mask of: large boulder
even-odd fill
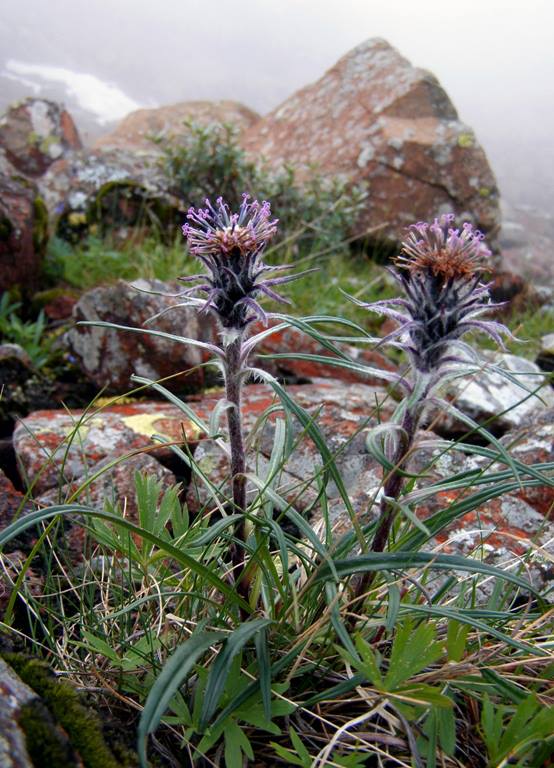
[[[203,125],[214,124],[231,124],[241,132],[252,126],[259,118],[258,113],[235,101],[223,100],[225,101],[190,101],[149,109],[142,109],[132,112],[123,119],[112,132],[99,138],[95,143],[95,148],[103,148],[145,151],[149,153],[154,152],[156,146],[152,139],[174,140],[187,133],[186,123],[191,122]]]
[[[496,182],[485,155],[472,130],[461,122],[447,94],[432,73],[414,67],[383,39],[370,39],[349,52],[317,82],[298,91],[244,133],[241,143],[253,157],[264,156],[273,168],[289,164],[302,169],[305,177],[313,168],[326,175],[341,175],[353,183],[365,182],[368,186],[367,206],[354,226],[354,233],[361,235],[371,228],[385,226],[379,233],[398,239],[407,224],[452,211],[472,221],[490,236],[495,235],[499,227],[499,203]]]
[[[67,338],[71,351],[78,359],[83,371],[99,388],[105,387],[112,392],[124,392],[130,388],[130,377],[133,373],[153,379],[160,379],[180,371],[185,373],[165,383],[167,387],[181,391],[193,391],[203,388],[207,382],[205,368],[199,367],[210,358],[200,348],[153,335],[93,326],[75,326],[68,333]],[[212,343],[217,337],[216,321],[208,314],[199,315],[195,309],[178,307],[179,298],[174,295],[182,289],[178,283],[170,284],[155,280],[140,280],[131,285],[121,281],[113,285],[97,287],[85,293],[74,307],[73,316],[76,321],[108,322],[141,329],[154,330]],[[161,312],[165,313],[151,327],[146,324],[149,319]]]
[[[41,176],[53,162],[68,153],[81,147],[81,142],[76,127],[69,113],[58,103],[36,98],[30,98],[12,105],[0,120],[0,144],[12,164],[19,172],[32,177]]]
[[[15,175],[0,172],[0,292],[6,290],[15,285],[31,286],[37,282],[48,238],[48,225],[47,216],[43,203],[37,195],[37,189],[33,183]]]

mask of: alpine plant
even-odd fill
[[[248,357],[254,347],[253,340],[246,341],[251,324],[257,319],[267,324],[268,316],[258,302],[264,297],[283,303],[291,303],[274,290],[275,286],[297,279],[311,270],[292,275],[274,276],[279,272],[289,269],[294,265],[274,266],[266,264],[263,259],[264,250],[277,231],[278,220],[271,218],[270,202],[260,203],[245,194],[238,212],[233,213],[221,197],[217,199],[215,206],[206,198],[204,208],[190,208],[182,231],[187,240],[189,251],[207,268],[205,273],[182,278],[183,282],[195,284],[181,294],[205,312],[214,314],[221,326],[222,352],[220,356],[225,384],[231,466],[233,503],[235,512],[243,515],[246,510],[246,462],[241,413],[241,387],[248,373]],[[247,584],[240,580],[244,567],[244,553],[235,547],[233,553],[236,579],[243,594],[248,593]],[[244,543],[246,538],[244,519],[235,531],[237,539]]]
[[[371,549],[378,553],[385,548],[398,507],[397,501],[404,483],[403,465],[413,446],[415,436],[426,408],[432,400],[436,401],[435,392],[447,379],[463,374],[470,362],[478,362],[477,352],[463,339],[469,332],[482,331],[503,347],[502,335],[511,335],[506,326],[482,316],[498,305],[490,303],[489,285],[482,281],[491,252],[484,243],[484,236],[469,223],[464,223],[460,229],[454,226],[454,215],[448,214],[434,220],[431,224],[423,222],[409,226],[406,237],[390,271],[405,296],[367,304],[356,302],[369,310],[390,317],[398,326],[381,341],[381,345],[391,345],[404,351],[410,361],[408,371],[401,384],[406,396],[399,406],[387,431],[385,450],[390,470],[385,478],[380,505],[380,515]],[[358,598],[366,591],[373,579],[373,573],[367,573],[357,584],[355,591]]]

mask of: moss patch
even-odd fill
[[[101,723],[96,713],[82,704],[77,693],[69,683],[56,677],[42,661],[30,660],[21,654],[6,654],[5,659],[25,683],[36,692],[40,698],[22,709],[20,723],[26,733],[28,750],[36,766],[55,766],[61,768],[83,765],[87,768],[120,768],[137,765],[134,756],[120,763],[104,740]]]

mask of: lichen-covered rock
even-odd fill
[[[433,551],[468,556],[517,574],[527,579],[538,589],[548,586],[554,577],[554,571],[551,563],[554,556],[554,525],[547,523],[542,515],[520,498],[512,494],[507,494],[489,501],[475,510],[464,515],[435,537],[426,548]],[[487,588],[480,587],[481,594],[487,596],[492,590],[493,585],[489,579]],[[442,499],[443,504],[449,503],[446,494]],[[462,578],[468,581],[473,577],[464,574]]]
[[[17,425],[13,437],[14,450],[24,475],[29,482],[34,482],[35,495],[90,475],[93,468],[101,462],[143,449],[155,456],[169,456],[172,452],[151,440],[154,434],[181,445],[185,443],[194,449],[199,440],[207,436],[210,416],[224,392],[220,390],[206,395],[191,397],[187,402],[206,427],[206,433],[173,404],[161,402],[140,402],[109,406],[86,414],[82,411],[68,412],[64,410],[40,411],[31,414]],[[383,418],[390,414],[391,405],[384,390],[360,384],[352,384],[346,389],[343,383],[331,380],[316,379],[309,387],[293,386],[288,388],[289,394],[311,413],[321,409],[319,424],[329,434],[331,445],[344,445],[361,425],[364,418],[374,419],[378,402]],[[246,431],[250,430],[259,418],[278,401],[273,392],[266,384],[251,384],[244,387],[243,416]],[[301,477],[317,455],[313,451],[303,455],[299,454],[295,473]],[[267,442],[264,453],[271,454],[271,434],[264,438]],[[225,431],[224,417],[220,428]]]
[[[364,444],[368,428],[389,417],[393,406],[384,389],[359,383],[346,384],[340,380],[313,378],[311,384],[306,386],[291,386],[287,390],[298,404],[313,416],[342,477],[353,508],[362,522],[368,522],[374,516],[370,501],[379,489],[381,472],[378,462],[370,456]],[[273,488],[298,511],[309,516],[311,524],[320,535],[323,531],[324,521],[321,506],[316,504],[325,470],[320,453],[311,439],[295,420],[290,425],[294,448],[283,468],[273,480]],[[220,447],[212,441],[202,441],[195,452],[195,460],[214,486],[220,490],[219,503],[224,503],[230,493],[229,463]],[[248,470],[265,481],[275,440],[275,424],[270,420],[256,438],[254,453],[250,454]],[[332,477],[328,474],[326,489],[329,506],[329,520],[337,535],[345,532],[351,524],[345,511],[346,506]],[[187,497],[190,509],[208,511],[216,507],[212,492],[198,479],[192,478]],[[244,413],[251,421],[253,414],[246,388],[244,402]],[[254,483],[250,483],[247,490],[253,499],[258,492]]]
[[[537,365],[525,359],[510,354],[496,353],[488,357],[489,365],[485,364],[479,372],[456,380],[449,388],[449,398],[459,410],[480,424],[490,420],[489,429],[498,434],[516,428],[531,414],[539,415],[542,410],[554,404],[554,393],[545,383],[545,377]],[[429,417],[434,429],[443,433],[457,435],[467,433],[470,428],[450,413],[434,413]],[[502,374],[492,368],[493,365],[506,371],[507,375]]]
[[[210,357],[198,347],[147,334],[92,326],[75,326],[68,332],[67,341],[72,352],[78,359],[86,376],[100,388],[105,387],[112,392],[125,392],[131,387],[130,376],[134,373],[155,380],[180,372],[184,373],[163,383],[170,389],[190,392],[203,388],[207,382],[205,368],[197,368]],[[210,315],[197,313],[194,309],[178,307],[156,319],[155,327],[147,325],[148,319],[180,303],[174,295],[182,289],[179,285],[155,281],[138,280],[132,286],[122,281],[112,285],[95,288],[83,294],[72,311],[75,321],[99,321],[115,323],[140,329],[149,329],[209,342],[216,340],[217,332],[215,322]],[[146,291],[157,291],[160,295],[151,294]]]
[[[535,464],[539,465],[554,462],[554,406],[528,415],[519,426],[504,435],[502,441],[513,457],[526,465]],[[554,473],[540,470],[550,478],[550,485],[544,484],[523,488],[513,492],[542,515],[554,519]]]
[[[55,162],[39,180],[39,188],[53,222],[55,231],[62,237],[70,238],[87,232],[98,233],[99,227],[123,230],[127,227],[151,226],[153,220],[163,223],[183,204],[167,194],[167,182],[158,165],[155,154],[138,153],[130,150],[83,149]]]
[[[43,203],[37,195],[37,189],[32,182],[8,173],[1,173],[0,178],[0,291],[7,290],[16,284],[29,288],[36,284],[40,273],[40,269],[48,238],[48,226],[46,210]]]
[[[27,559],[28,553],[17,549],[0,554],[0,620],[4,615],[13,593],[13,587],[24,568]],[[26,567],[25,570],[22,586],[26,593],[38,598],[43,594],[45,579],[41,572],[31,567]],[[0,760],[0,765],[4,764]]]
[[[407,224],[452,211],[472,221],[492,238],[498,230],[500,218],[497,186],[484,152],[471,129],[459,121],[455,108],[436,78],[428,72],[415,68],[383,39],[370,39],[349,52],[317,82],[298,91],[245,132],[241,143],[253,157],[265,156],[272,168],[290,164],[309,174],[312,165],[325,175],[341,175],[353,183],[366,182],[369,188],[366,208],[353,228],[361,236],[368,228],[386,226],[380,232],[398,239]]]
[[[159,434],[170,440],[181,442],[185,434],[191,441],[198,438],[199,430],[173,405],[157,402],[143,402],[132,404],[113,406],[84,415],[82,411],[47,410],[34,412],[17,424],[13,437],[14,449],[22,472],[27,482],[34,482],[34,494],[39,495],[52,488],[65,485],[90,475],[93,468],[106,459],[113,459],[141,449],[154,447],[151,435]]]
[[[112,132],[99,138],[95,143],[95,148],[111,148],[141,150],[151,153],[156,149],[152,138],[168,140],[178,139],[188,131],[186,123],[190,121],[200,125],[219,124],[230,124],[241,130],[248,128],[259,119],[259,115],[239,102],[227,101],[190,101],[149,109],[141,109],[127,115]]]
[[[18,171],[28,176],[37,177],[45,173],[51,164],[69,152],[81,148],[81,143],[76,127],[69,113],[58,103],[37,98],[30,98],[12,105],[0,120],[0,145],[4,150],[9,160]]]
[[[24,495],[16,489],[10,479],[4,473],[0,468],[0,531],[13,522],[15,518],[33,511],[30,502],[26,501]]]
[[[115,513],[120,512],[126,519],[135,524],[140,523],[137,503],[135,477],[137,473],[148,476],[158,481],[163,492],[176,485],[175,475],[155,458],[147,453],[140,453],[135,455],[127,456],[119,463],[114,463],[112,456],[87,469],[86,473],[60,488],[53,487],[36,498],[36,504],[42,507],[52,506],[70,498],[74,503],[78,503],[101,510],[109,509]],[[90,538],[82,523],[86,522],[79,516],[64,517],[64,532],[63,541],[72,564],[80,563],[87,554],[86,545]]]

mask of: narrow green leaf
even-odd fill
[[[350,576],[355,573],[382,570],[402,571],[411,568],[427,567],[440,570],[460,570],[475,573],[481,573],[508,581],[540,597],[540,593],[535,589],[531,583],[509,572],[476,560],[457,555],[450,555],[421,552],[395,552],[378,553],[372,552],[346,559],[333,561],[333,571],[339,578]],[[316,581],[331,579],[333,574],[329,565],[325,562],[319,569],[315,577]]]
[[[232,661],[250,639],[263,628],[271,624],[271,619],[257,619],[246,622],[228,636],[215,661],[211,667],[206,686],[200,720],[199,729],[203,731],[213,716],[225,687]]]
[[[263,626],[255,636],[255,641],[256,651],[259,673],[260,688],[264,710],[264,715],[267,721],[271,721],[271,660],[268,646],[267,633],[266,628]]]
[[[177,648],[166,662],[148,694],[140,720],[138,730],[138,739],[137,750],[142,768],[148,768],[146,748],[148,735],[154,732],[158,726],[170,702],[194,667],[198,659],[213,645],[223,639],[225,635],[220,632],[199,632]]]

